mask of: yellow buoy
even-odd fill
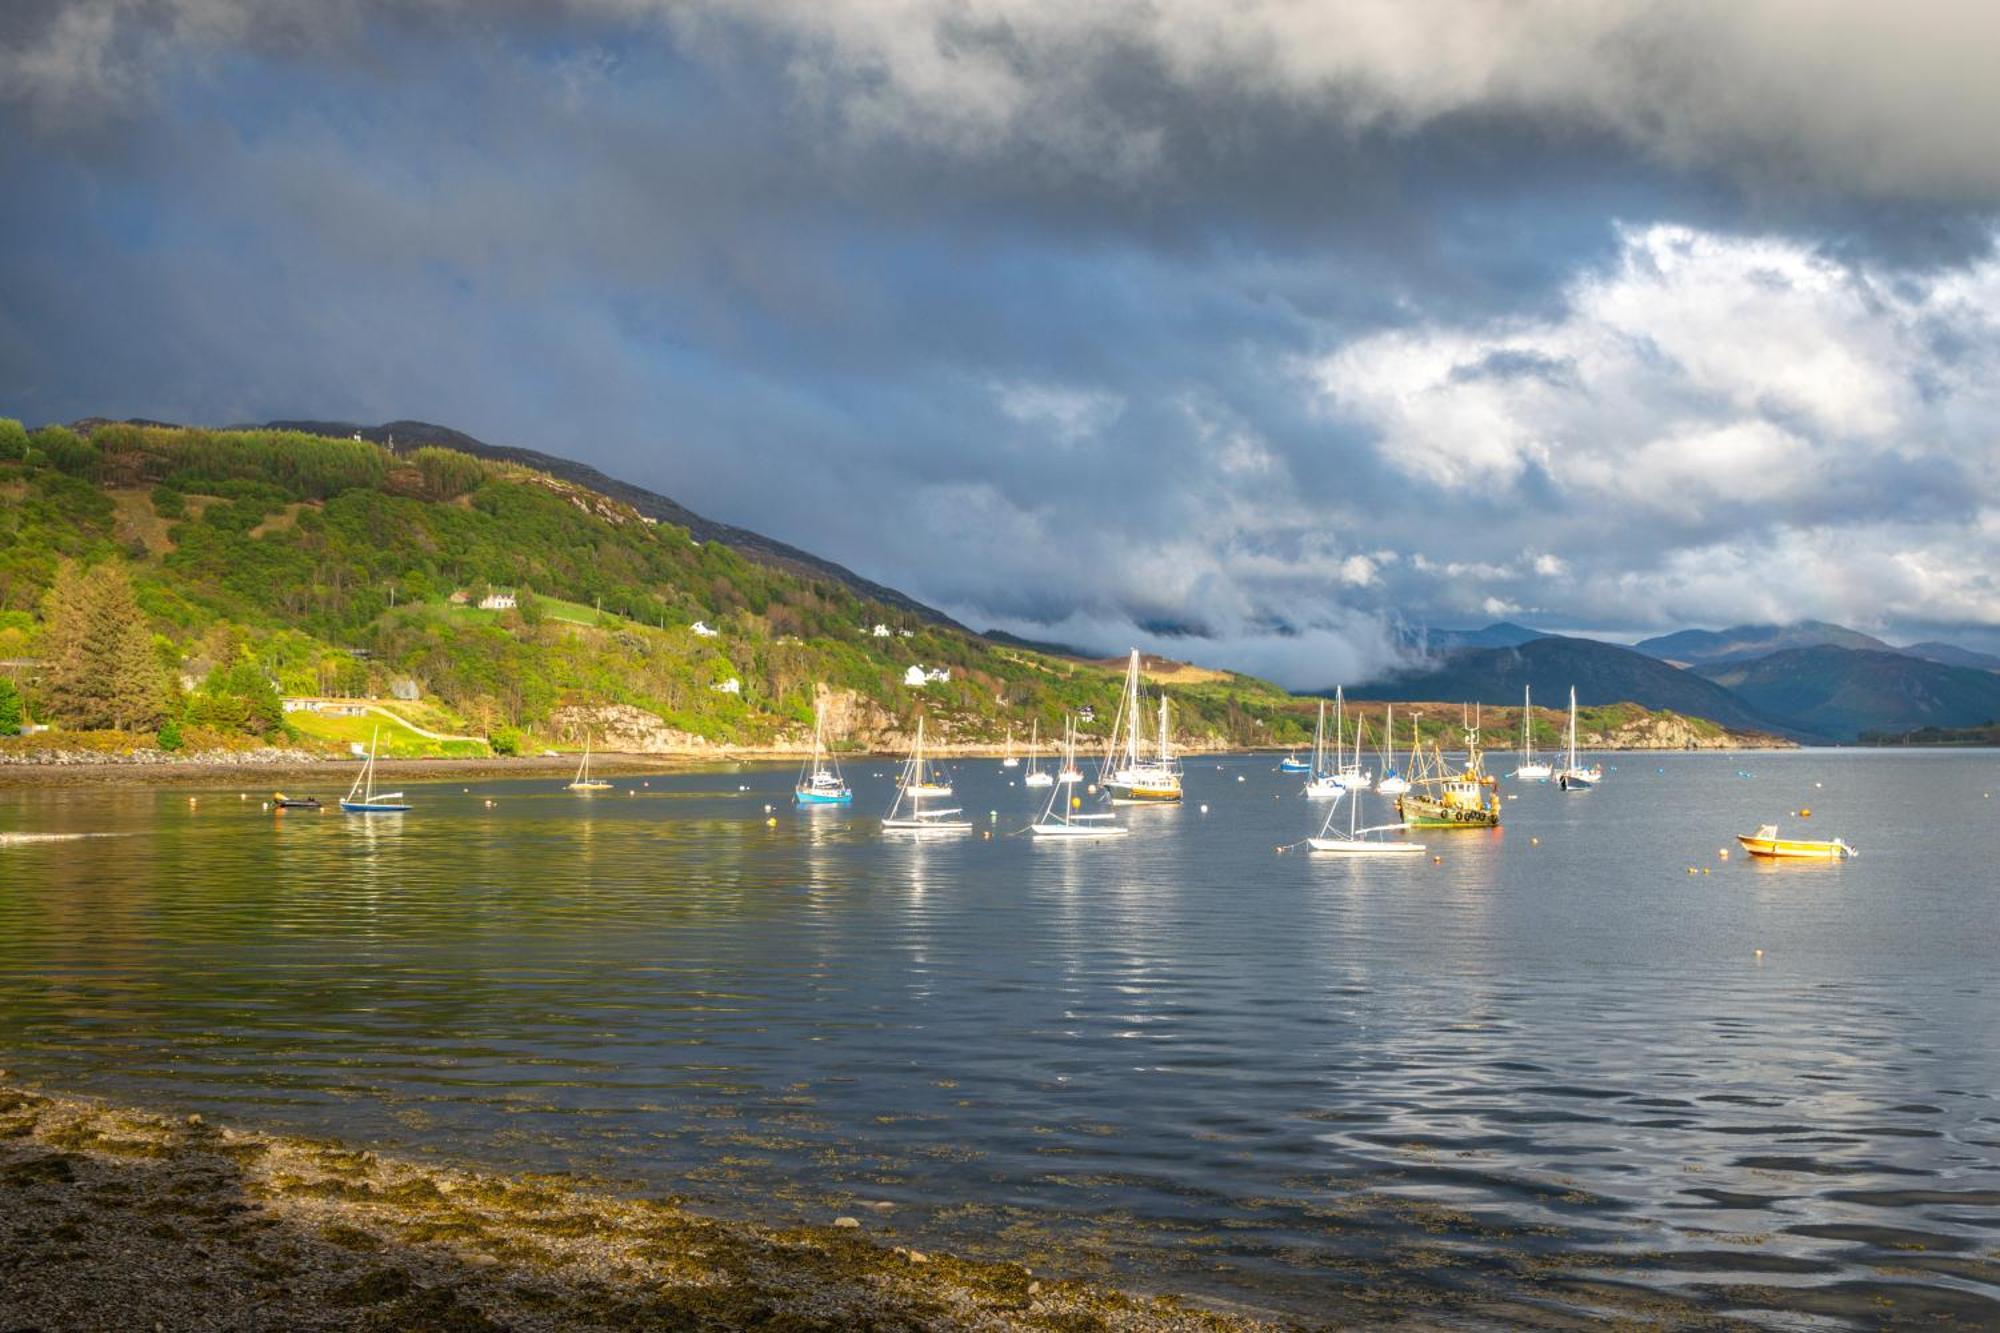
[[[777,824],[775,817],[769,817],[765,822],[768,827],[775,827]]]

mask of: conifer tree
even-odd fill
[[[46,664],[51,712],[69,726],[85,729],[150,730],[164,717],[165,684],[150,632],[122,563],[109,560],[79,577],[69,565],[59,572],[44,608],[51,653]]]

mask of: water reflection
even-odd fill
[[[1741,760],[1692,756],[1627,767],[1586,801],[1526,788],[1498,832],[1432,836],[1438,857],[1378,864],[1274,852],[1308,832],[1314,814],[1265,760],[1192,769],[1187,807],[1120,809],[1136,833],[1117,843],[1046,848],[1016,834],[1040,796],[973,762],[953,773],[967,810],[1000,818],[952,840],[879,838],[891,773],[856,775],[856,808],[792,812],[789,768],[678,775],[581,799],[554,782],[414,787],[408,817],[277,814],[230,794],[141,789],[0,792],[0,834],[91,835],[78,842],[0,839],[0,1049],[7,1067],[64,1086],[517,1165],[593,1168],[759,1214],[896,1205],[882,1225],[915,1239],[1326,1315],[1350,1292],[1368,1313],[1453,1302],[1510,1323],[1547,1304],[1626,1315],[1663,1299],[1699,1311],[1867,1324],[1884,1308],[1995,1322],[1991,1214],[2000,1201],[2000,1077],[1994,987],[1992,756],[1760,756],[1754,781],[1733,778]],[[1772,867],[1715,855],[1730,835],[1810,799],[1819,825],[1868,849],[1852,863]]]

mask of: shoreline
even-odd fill
[[[0,1328],[94,1328],[114,1309],[120,1326],[168,1328],[447,1329],[468,1333],[581,1327],[743,1329],[957,1328],[1249,1333],[1297,1325],[1033,1273],[1027,1266],[926,1253],[874,1238],[859,1217],[829,1218],[826,1225],[778,1227],[706,1217],[667,1200],[622,1198],[567,1176],[504,1174],[413,1162],[340,1144],[225,1127],[0,1083],[0,1188],[16,1241],[0,1266]]]
[[[276,784],[350,780],[361,761],[351,757],[310,757],[294,751],[243,751],[189,757],[144,751],[126,758],[39,758],[0,756],[0,788],[34,786],[241,785],[256,789]],[[379,758],[377,773],[408,780],[560,777],[573,774],[581,751],[548,756],[504,756]],[[599,776],[643,776],[734,764],[797,763],[808,757],[811,751],[786,747],[744,747],[636,753],[596,752],[591,759]],[[1967,746],[1746,745],[1701,747],[1590,747],[1594,754],[1646,754],[1791,752],[1796,750],[1953,749]],[[933,759],[967,760],[1003,758],[1003,746],[926,747]],[[1279,757],[1291,751],[1279,747],[1254,750],[1186,750],[1181,753],[1190,760],[1240,755]],[[904,751],[881,749],[837,754],[841,762],[881,762],[902,760]]]

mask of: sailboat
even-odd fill
[[[1071,841],[1104,839],[1126,836],[1131,830],[1115,823],[1115,815],[1108,812],[1083,813],[1080,809],[1083,800],[1068,791],[1066,783],[1058,782],[1053,787],[1039,819],[1029,827],[1037,840]],[[1075,722],[1067,723],[1063,753],[1063,772],[1075,771]]]
[[[1315,729],[1310,775],[1304,786],[1304,794],[1311,799],[1336,799],[1343,789],[1325,758],[1325,721],[1326,703],[1321,699]]]
[[[412,807],[403,801],[401,792],[375,793],[373,782],[379,738],[379,725],[371,735],[370,749],[362,770],[340,805],[343,812],[361,814],[386,813],[401,813],[409,811]]]
[[[852,792],[840,774],[838,766],[826,749],[824,739],[824,701],[816,700],[813,751],[795,786],[795,803],[810,807],[852,804]]]
[[[1557,786],[1564,791],[1588,791],[1603,779],[1602,769],[1594,765],[1589,768],[1582,767],[1578,761],[1576,749],[1577,735],[1577,705],[1575,688],[1570,687],[1569,712],[1565,743],[1566,747],[1565,767],[1556,775]]]
[[[1340,787],[1347,790],[1363,790],[1371,786],[1371,776],[1360,767],[1360,747],[1358,729],[1353,761],[1345,763],[1343,754],[1344,710],[1344,697],[1342,687],[1336,687],[1336,697],[1335,756],[1338,769],[1334,777]]]
[[[1038,755],[1038,718],[1031,721],[1031,737],[1028,768],[1022,779],[1024,787],[1033,788],[1047,787],[1054,784],[1055,779],[1052,774],[1039,768]]]
[[[1408,826],[1402,822],[1359,827],[1359,809],[1364,795],[1357,791],[1350,794],[1348,830],[1343,834],[1332,827],[1341,797],[1336,795],[1334,806],[1329,809],[1318,835],[1308,839],[1308,845],[1315,852],[1362,856],[1400,855],[1422,853],[1427,849],[1424,844],[1392,839],[1382,835],[1403,831]]]
[[[960,818],[962,810],[955,808],[925,809],[922,803],[927,796],[938,794],[949,795],[951,789],[926,782],[923,754],[924,719],[920,714],[912,750],[900,775],[895,799],[889,812],[882,821],[883,831],[893,833],[957,833],[971,831],[971,821]]]
[[[1014,769],[1019,767],[1020,760],[1013,752],[1011,725],[1006,736],[1004,756],[1001,765],[1003,769]]]
[[[1297,756],[1296,747],[1292,747],[1278,762],[1278,771],[1285,773],[1312,773],[1314,764]]]
[[[568,790],[584,792],[610,789],[613,784],[600,780],[594,780],[590,773],[591,747],[591,734],[586,731],[586,746],[575,777],[568,786]]]
[[[1385,706],[1383,741],[1381,753],[1382,775],[1375,785],[1377,792],[1385,796],[1401,795],[1409,790],[1409,781],[1395,766],[1393,731],[1393,703]]]
[[[1100,783],[1114,803],[1170,803],[1182,800],[1181,770],[1171,754],[1168,727],[1168,704],[1164,691],[1160,698],[1158,756],[1142,753],[1139,710],[1140,694],[1140,657],[1136,648],[1131,651],[1124,693],[1101,768]],[[1121,754],[1119,742],[1122,732],[1124,743]]]
[[[1532,740],[1531,688],[1524,683],[1524,694],[1520,762],[1510,776],[1518,780],[1545,782],[1552,777],[1552,769],[1550,765],[1535,758]]]

